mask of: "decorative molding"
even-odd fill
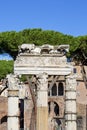
[[[40,73],[47,73],[49,75],[69,75],[73,70],[73,69],[72,65],[71,65],[67,63],[67,59],[65,55],[65,51],[68,51],[69,47],[69,45],[66,45],[54,46],[46,44],[41,46],[36,47],[34,44],[25,44],[21,45],[20,49],[22,49],[16,59],[14,63],[14,73],[19,75],[20,74],[25,74],[25,75],[29,74],[36,75]],[[36,53],[36,50],[35,53],[31,53],[35,51],[34,50],[35,48],[38,52],[38,49],[41,49],[40,53]],[[57,53],[53,52],[53,51],[57,50]],[[29,51],[27,52],[26,50],[28,49]],[[52,51],[52,53],[49,52]],[[23,49],[23,53],[22,51]]]
[[[47,44],[45,44],[41,46],[36,46],[33,44],[31,44],[27,43],[28,44],[24,43],[26,44],[21,44],[23,45],[19,46],[19,54],[24,53],[37,54],[61,54],[62,56],[66,54],[67,51],[69,51],[69,45],[63,45],[55,46]]]

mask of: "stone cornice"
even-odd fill
[[[17,74],[25,74],[25,75],[29,74],[36,75],[40,73],[47,73],[49,75],[68,75],[72,72],[72,68],[73,68],[71,64],[70,66],[67,62],[67,58],[66,58],[64,50],[68,50],[69,48],[69,46],[67,45],[62,45],[58,46],[54,47],[56,46],[46,45],[40,46],[35,48],[35,45],[33,44],[27,44],[28,45],[27,47],[26,44],[24,44],[23,45],[26,45],[21,47],[22,50],[21,50],[14,63],[14,73]],[[56,53],[55,54],[55,49],[58,52]],[[43,52],[42,54],[42,50],[44,50]],[[25,47],[26,47],[28,48],[26,49]],[[41,51],[38,50],[40,49]],[[51,51],[52,53],[49,52]],[[34,50],[35,49],[37,50]],[[21,52],[22,51],[24,52]]]
[[[21,44],[23,45],[19,46],[19,55],[23,53],[27,54],[36,55],[40,55],[47,54],[51,55],[54,54],[52,55],[56,54],[58,57],[58,55],[61,56],[65,55],[67,51],[68,53],[69,49],[69,45],[63,45],[55,46],[47,44],[45,44],[41,46],[36,46],[33,44]]]

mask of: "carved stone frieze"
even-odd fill
[[[35,47],[35,45],[33,44],[21,44],[23,45],[19,46],[19,53],[26,53],[24,52],[30,53],[32,49],[33,50]]]
[[[40,56],[25,55],[20,55],[22,56],[18,56],[15,62],[16,65],[20,65],[18,64],[22,65],[35,66],[54,66],[52,67],[56,66],[63,65],[61,66],[67,65],[67,60],[65,56],[61,57],[56,57],[58,56],[55,57],[46,55]]]
[[[69,45],[63,45],[55,46],[47,44],[41,45],[43,46],[38,46],[38,47],[33,44],[27,44],[29,43],[25,44],[22,44],[19,48],[19,55],[20,53],[24,53],[37,54],[45,54],[43,53],[48,54],[60,54],[65,55],[65,54],[69,49]]]
[[[69,45],[66,45],[54,46],[46,44],[41,46],[37,46],[39,47],[29,44],[29,49],[30,51],[28,52],[24,51],[19,53],[19,54],[16,59],[14,63],[14,73],[19,75],[20,74],[32,74],[36,75],[40,73],[47,73],[49,75],[66,75],[70,74],[72,70],[72,66],[71,65],[67,63],[67,59],[65,55],[65,53],[69,47]],[[57,53],[54,52],[57,51]]]

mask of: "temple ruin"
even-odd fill
[[[33,44],[28,44],[30,45],[23,44],[23,45],[19,47],[19,53],[14,63],[14,74],[11,74],[7,76],[8,94],[8,113],[7,126],[7,130],[20,130],[21,127],[25,130],[77,130],[77,116],[76,97],[77,75],[74,71],[74,67],[72,63],[68,63],[67,60],[66,56],[66,52],[69,51],[69,45],[64,45],[56,46],[48,45],[36,46]],[[20,92],[21,88],[24,84],[22,84],[19,80],[20,75],[25,75],[27,79],[28,87],[29,91],[22,93]],[[27,108],[29,109],[30,108],[31,113],[28,113],[30,117],[26,117],[32,119],[29,119],[29,123],[26,123],[25,118]],[[20,116],[24,117],[23,121],[20,121]],[[32,102],[31,104],[30,97],[28,99],[28,97],[30,93]],[[21,115],[21,108],[23,113]],[[20,104],[20,108],[19,110],[19,106]]]

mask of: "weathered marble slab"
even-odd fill
[[[72,65],[71,67],[68,63],[67,65],[67,60],[65,56],[60,56],[57,54],[46,54],[40,55],[42,54],[38,55],[28,54],[23,53],[19,55],[14,63],[14,73],[17,74],[37,74],[45,72],[49,75],[66,75],[70,74],[72,70]]]

